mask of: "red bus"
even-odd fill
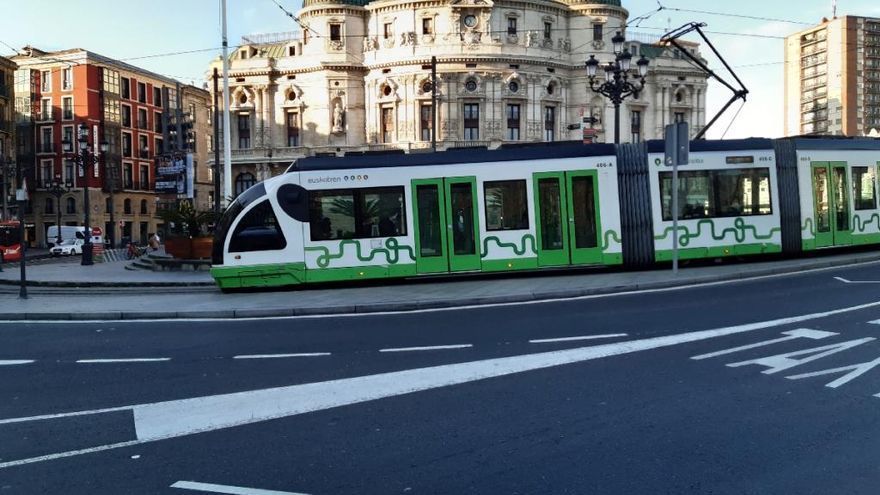
[[[3,260],[7,262],[20,261],[22,254],[22,243],[20,233],[20,221],[5,221],[0,223],[0,250],[3,254]]]

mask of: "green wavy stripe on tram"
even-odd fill
[[[855,215],[853,217],[853,225],[854,227],[853,232],[864,233],[866,229],[866,227],[875,222],[879,231],[880,229],[880,214],[874,213],[869,219],[863,222],[859,216]]]
[[[696,232],[693,234],[687,226],[678,226],[680,232],[679,243],[682,248],[688,246],[691,240],[700,237],[703,233],[704,224],[710,226],[710,233],[713,239],[718,241],[727,239],[728,234],[732,234],[737,243],[743,243],[746,239],[746,232],[750,230],[755,240],[768,240],[772,238],[774,234],[782,232],[779,227],[774,227],[766,234],[759,234],[755,226],[746,224],[744,220],[740,217],[734,221],[734,227],[727,227],[717,234],[715,224],[712,219],[703,219],[698,222]],[[662,240],[668,238],[674,228],[670,226],[666,228],[662,235],[655,236],[655,240]]]
[[[809,231],[814,238],[816,234],[813,218],[809,217],[805,219],[805,220],[801,230],[804,231]]]
[[[530,234],[525,234],[520,240],[520,244],[518,245],[514,242],[507,242],[501,241],[497,236],[489,236],[483,239],[483,245],[482,256],[483,258],[487,256],[489,252],[489,241],[493,241],[499,248],[507,248],[512,249],[517,256],[522,256],[526,254],[528,248],[527,243],[530,243],[532,249],[531,253],[537,255],[537,245],[535,237]]]
[[[330,249],[324,246],[305,247],[305,251],[317,252],[321,252],[316,261],[319,268],[327,268],[333,260],[340,259],[345,255],[345,245],[355,245],[356,255],[360,262],[372,262],[377,255],[384,255],[389,264],[397,264],[400,260],[400,251],[408,251],[411,261],[415,261],[415,254],[413,248],[407,245],[400,245],[398,240],[394,238],[390,238],[385,241],[385,248],[374,248],[366,255],[363,254],[360,242],[353,240],[344,240],[339,243],[339,251],[336,253],[331,253]]]
[[[621,244],[621,240],[619,235],[616,231],[612,230],[607,230],[609,231],[605,231],[603,239],[602,250],[603,251],[607,250],[610,245],[609,237],[612,237],[615,243]]]

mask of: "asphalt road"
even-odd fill
[[[711,286],[558,302],[399,314],[269,320],[0,324],[0,493],[183,494],[189,493],[304,494],[476,493],[480,494],[713,493],[877,494],[880,486],[880,325],[871,322],[880,319],[880,264]]]

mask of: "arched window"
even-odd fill
[[[45,204],[44,213],[50,213],[48,214],[54,213],[54,200],[51,198],[46,198]]]
[[[69,214],[75,214],[76,212],[76,201],[73,197],[68,197],[66,201],[66,213]]]
[[[239,195],[254,185],[255,185],[256,181],[255,177],[251,173],[245,172],[240,174],[236,177],[235,184],[235,195],[238,196]]]
[[[124,213],[127,214],[131,214],[132,212],[132,207],[131,200],[129,199],[125,199],[124,202]]]
[[[140,213],[143,214],[148,214],[148,204],[146,199],[142,199],[140,202]]]

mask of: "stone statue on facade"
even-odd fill
[[[537,41],[538,35],[537,31],[532,30],[527,32],[527,34],[525,38],[525,46],[527,47],[531,47],[537,45]]]
[[[333,121],[332,132],[336,133],[340,133],[344,132],[343,124],[343,120],[344,112],[339,102],[336,102],[333,112]]]

